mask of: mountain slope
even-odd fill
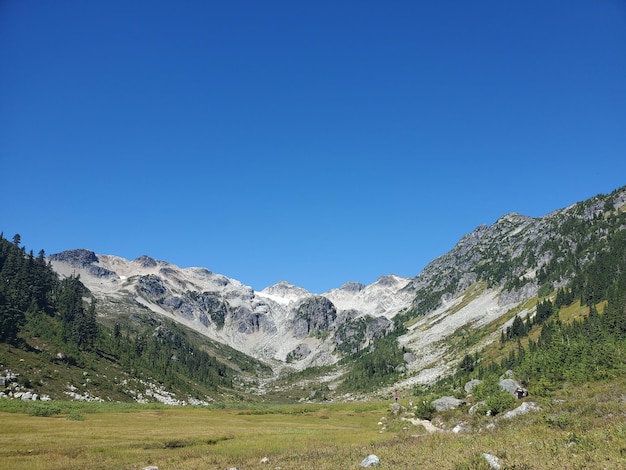
[[[532,218],[513,213],[503,216],[491,226],[482,225],[463,237],[452,250],[428,264],[420,275],[412,280],[410,287],[416,294],[411,307],[403,317],[409,331],[400,338],[400,343],[415,354],[416,360],[408,365],[414,375],[404,383],[430,382],[453,371],[465,351],[451,350],[453,336],[482,328],[493,323],[499,323],[490,335],[486,335],[481,343],[473,345],[473,350],[478,350],[499,339],[502,330],[510,325],[514,316],[534,315],[536,301],[529,304],[529,300],[550,294],[574,280],[575,273],[593,262],[607,248],[607,240],[626,229],[626,186],[607,195],[600,195],[539,218]]]

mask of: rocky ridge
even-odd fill
[[[334,363],[340,358],[335,352],[338,346],[345,343],[347,335],[353,347],[362,348],[391,328],[390,319],[400,310],[409,306],[413,296],[403,291],[410,280],[393,275],[382,277],[372,285],[355,288],[354,282],[320,296],[286,282],[281,282],[257,292],[238,281],[199,267],[181,268],[170,263],[142,256],[132,261],[112,255],[100,255],[84,248],[51,255],[49,259],[54,269],[62,276],[79,275],[81,280],[97,299],[103,312],[126,310],[129,314],[143,308],[187,326],[214,340],[279,367],[287,363],[294,369]],[[349,328],[364,323],[369,328]]]

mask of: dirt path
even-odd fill
[[[426,420],[417,419],[411,418],[401,418],[402,420],[410,422],[414,425],[420,425],[424,427],[429,433],[441,432],[445,431],[433,425],[430,421]]]

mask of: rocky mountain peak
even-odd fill
[[[157,265],[157,261],[154,259],[146,255],[142,255],[134,260],[134,262],[145,268],[154,267],[158,266]]]
[[[366,285],[356,282],[352,281],[348,281],[341,286],[340,289],[349,292],[358,292],[364,289]]]
[[[93,251],[85,249],[74,249],[55,254],[50,256],[50,260],[55,261],[63,262],[73,267],[82,268],[86,267],[98,262],[99,260],[97,256]]]
[[[269,286],[258,292],[260,295],[272,298],[281,303],[297,302],[304,298],[311,296],[312,294],[304,288],[296,286],[286,281],[281,281],[271,286]]]

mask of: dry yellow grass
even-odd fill
[[[135,469],[154,464],[161,469],[254,468],[264,456],[270,459],[272,468],[278,464],[286,468],[297,468],[294,462],[301,459],[312,461],[320,459],[332,461],[354,448],[354,459],[362,458],[368,453],[362,449],[374,445],[387,437],[378,432],[377,422],[382,412],[366,411],[356,412],[319,407],[305,412],[293,412],[294,408],[288,407],[279,412],[275,410],[231,410],[172,408],[121,413],[117,412],[83,413],[84,420],[67,420],[63,414],[53,417],[28,416],[22,413],[0,413],[0,468],[15,469]]]
[[[358,469],[363,458],[374,453],[381,459],[380,469],[400,469],[477,470],[490,468],[481,454],[485,452],[498,456],[503,469],[626,469],[626,413],[623,391],[624,379],[612,383],[587,386],[573,392],[563,391],[558,400],[537,400],[543,411],[508,420],[490,417],[472,417],[462,410],[436,416],[435,423],[448,430],[461,421],[473,428],[469,433],[442,432],[430,434],[420,426],[415,426],[390,414],[387,403],[274,406],[236,409],[164,408],[121,412],[109,409],[80,413],[84,420],[68,420],[64,414],[54,417],[38,417],[20,413],[0,412],[0,468],[13,470],[76,469],[141,469],[150,465],[158,466],[160,470],[185,469],[316,469]],[[378,423],[381,416],[387,416],[386,431]],[[265,456],[270,463],[260,463]]]

